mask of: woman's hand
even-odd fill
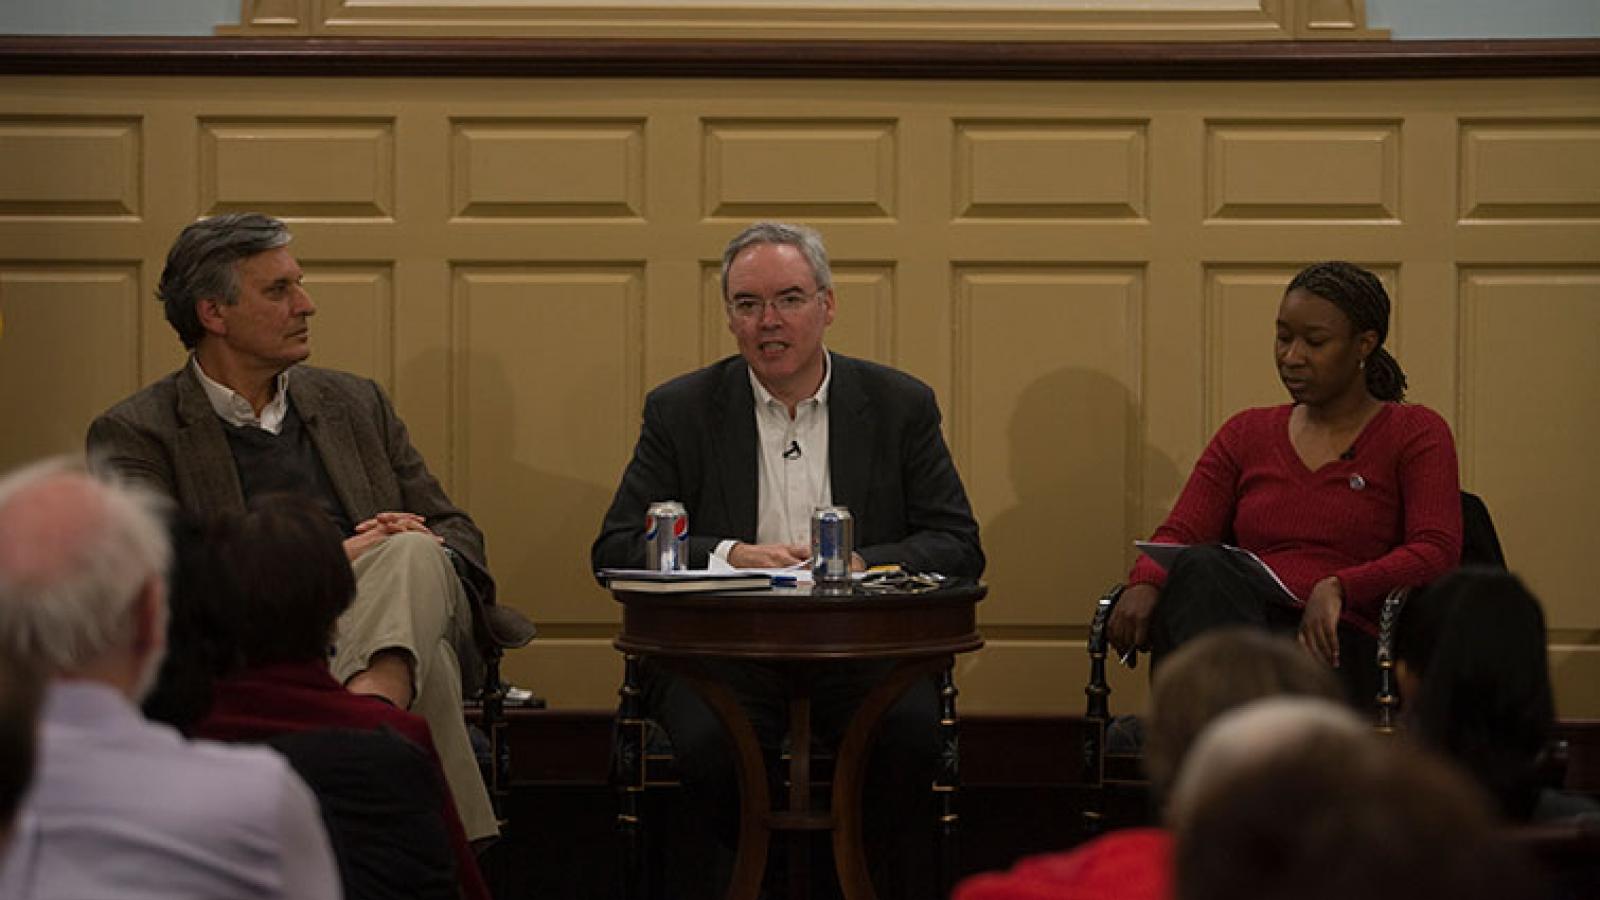
[[[1305,605],[1298,633],[1298,640],[1302,647],[1314,657],[1333,667],[1339,667],[1339,644],[1337,630],[1343,603],[1343,586],[1335,576],[1329,576],[1316,583]]]
[[[1107,638],[1112,647],[1121,655],[1131,649],[1148,647],[1148,630],[1150,618],[1159,596],[1159,589],[1148,582],[1126,586],[1113,609],[1107,625]]]

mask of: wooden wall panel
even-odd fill
[[[1398,220],[1400,122],[1334,122],[1290,120],[1286,121],[1211,122],[1208,147],[1207,215],[1217,218],[1312,219],[1365,219]]]
[[[643,274],[636,265],[551,264],[534,267],[457,267],[452,360],[456,499],[474,512],[485,532],[502,541],[495,568],[518,602],[518,591],[538,590],[537,617],[551,625],[594,622],[597,612],[587,553],[618,472],[617,461],[626,458],[636,437],[641,383],[639,368],[644,291]]]
[[[1592,448],[1572,436],[1584,432],[1600,406],[1600,362],[1592,343],[1600,331],[1600,268],[1468,267],[1462,272],[1461,407],[1457,430],[1463,469],[1486,498],[1496,519],[1514,523],[1581,522],[1594,516],[1593,498],[1600,497],[1600,470],[1594,466]],[[1550,628],[1600,630],[1600,610],[1591,602],[1592,578],[1586,566],[1590,536],[1581,529],[1560,532],[1522,527],[1510,529],[1502,539],[1508,559],[1516,561],[1533,590],[1545,599]]]
[[[286,219],[391,219],[394,214],[394,141],[392,120],[308,119],[205,119],[201,121],[199,188],[203,212],[213,214],[270,208]]]
[[[142,137],[138,118],[114,116],[35,117],[0,119],[0,217],[85,219],[137,217],[141,211],[141,171]]]
[[[967,120],[956,122],[956,219],[1142,219],[1146,214],[1148,158],[1147,122],[1071,122],[1067,121],[1009,122]]]
[[[976,40],[1251,40],[1296,38],[1386,38],[1388,31],[1365,28],[1364,0],[1190,0],[1154,4],[1148,0],[1035,0],[1031,4],[927,3],[923,0],[879,0],[870,4],[841,3],[836,0],[458,0],[413,0],[403,3],[362,0],[245,0],[242,24],[218,26],[218,33],[253,35],[451,35],[503,37],[509,35],[573,38],[736,38],[778,41],[803,39]]]
[[[87,425],[93,417],[140,385],[138,365],[137,263],[16,264],[0,260],[0,313],[4,318],[0,349],[0,423],[4,423],[6,465],[82,448]],[[76,364],[63,365],[63,359],[75,360]]]
[[[1566,121],[1509,120],[1464,122],[1462,127],[1461,216],[1465,219],[1600,219],[1600,167],[1592,164],[1600,155],[1600,119]]]
[[[304,286],[316,305],[313,327],[317,336],[316,352],[317,364],[366,374],[392,393],[395,387],[394,330],[395,324],[394,279],[390,265],[344,264],[323,262],[315,259],[300,259],[304,276]]]
[[[980,517],[993,591],[981,614],[990,648],[961,662],[967,710],[1081,710],[1082,642],[1092,603],[1131,563],[1131,543],[1164,515],[1213,429],[1238,407],[1281,400],[1270,355],[1272,314],[1287,277],[1310,260],[1345,257],[1377,268],[1396,298],[1390,342],[1411,377],[1411,397],[1442,412],[1460,436],[1464,483],[1488,499],[1513,562],[1550,604],[1561,713],[1600,716],[1600,630],[1579,565],[1600,488],[1584,463],[1599,439],[1600,373],[1587,347],[1600,324],[1600,159],[1594,152],[1600,79],[1214,83],[594,79],[274,79],[270,78],[0,78],[0,468],[77,445],[92,414],[184,358],[151,296],[172,235],[199,214],[256,205],[290,219],[314,298],[313,361],[367,373],[388,387],[431,466],[484,526],[504,597],[541,622],[541,639],[508,659],[507,672],[565,706],[608,706],[616,700],[615,605],[587,573],[587,549],[629,454],[646,389],[732,350],[716,280],[723,243],[757,216],[815,223],[829,240],[840,305],[829,346],[903,367],[938,390],[951,443]],[[1144,670],[1114,674],[1117,710],[1142,702]]]
[[[451,168],[454,217],[462,219],[621,218],[641,219],[644,215],[644,120],[611,121],[581,120],[459,120],[455,122]]]
[[[894,216],[898,159],[893,121],[851,120],[730,121],[708,120],[705,132],[705,215],[712,218],[747,219],[790,217],[825,218],[870,217],[884,219]]]
[[[983,618],[998,625],[1062,625],[1083,619],[1061,587],[1091,584],[1106,560],[1123,560],[1133,511],[1128,487],[1137,485],[1135,447],[1144,275],[1134,268],[1019,267],[962,265],[954,274],[956,334],[955,388],[945,400],[950,432],[972,502],[984,515],[991,590]]]

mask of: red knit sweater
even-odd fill
[[[1135,828],[1112,832],[1072,850],[1024,858],[1009,871],[975,874],[956,887],[951,900],[1165,900],[1172,896],[1173,839],[1168,831],[1152,828]]]
[[[1462,535],[1457,458],[1449,428],[1440,416],[1423,406],[1387,402],[1352,444],[1348,459],[1337,459],[1312,472],[1302,463],[1289,438],[1290,405],[1246,410],[1232,417],[1209,443],[1166,522],[1156,532],[1152,541],[1186,544],[1225,541],[1255,552],[1303,603],[1319,579],[1337,575],[1345,595],[1341,619],[1374,634],[1383,597],[1396,586],[1421,586],[1459,565]],[[1130,573],[1129,582],[1162,585],[1166,573],[1142,555]]]

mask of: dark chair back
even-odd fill
[[[441,814],[443,786],[424,751],[393,731],[327,729],[280,735],[267,743],[282,754],[317,796],[339,866],[346,900],[458,900],[460,895],[454,856]]]
[[[1471,492],[1461,491],[1463,532],[1462,565],[1490,566],[1504,570],[1506,562],[1490,513],[1481,498]]]

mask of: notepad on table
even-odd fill
[[[600,569],[598,574],[612,590],[666,593],[685,593],[701,591],[726,591],[770,589],[774,578],[765,572],[739,571],[680,570],[664,571],[645,569],[608,569]]]

